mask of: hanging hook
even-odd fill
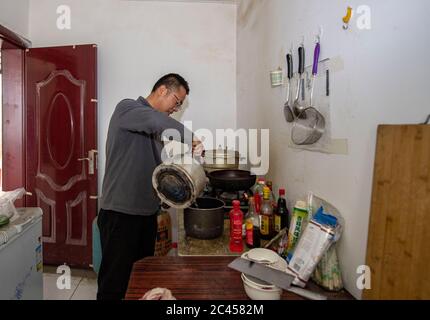
[[[316,43],[320,43],[323,35],[324,29],[323,31],[323,27],[321,24],[319,27],[319,32],[316,36]]]
[[[349,23],[352,17],[353,13],[353,9],[350,7],[347,8],[347,13],[345,17],[343,17],[343,23],[344,21],[343,29],[346,30],[349,28]]]

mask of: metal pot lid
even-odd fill
[[[223,159],[232,158],[239,158],[240,156],[239,152],[237,151],[227,150],[219,148],[220,149],[213,150],[209,150],[205,152],[205,158],[225,158]]]

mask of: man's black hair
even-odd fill
[[[186,94],[188,95],[190,91],[189,86],[187,82],[183,77],[178,74],[171,73],[164,76],[157,81],[153,88],[152,92],[155,92],[160,86],[164,85],[167,89],[172,90],[177,90],[182,86],[186,90]]]

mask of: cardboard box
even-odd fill
[[[157,215],[158,227],[156,240],[154,256],[166,256],[172,248],[172,227],[171,218],[169,213],[165,211],[162,211]]]

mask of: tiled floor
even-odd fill
[[[96,273],[90,270],[83,270],[71,269],[71,285],[70,289],[65,289],[61,290],[57,288],[57,281],[60,275],[56,273],[56,268],[48,266],[44,266],[43,283],[43,294],[45,300],[95,300],[97,292],[97,277]]]

